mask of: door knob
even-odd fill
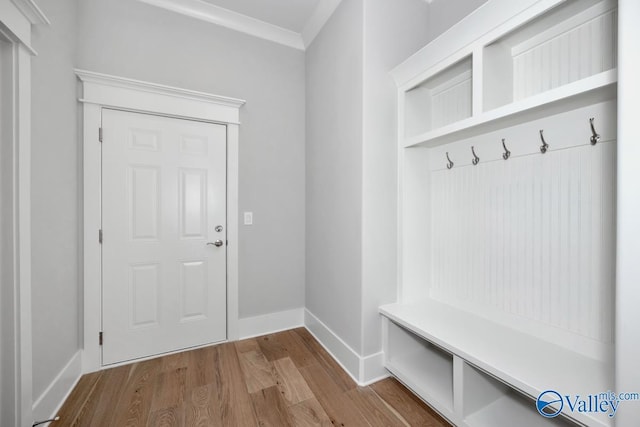
[[[223,245],[223,241],[221,240],[217,240],[214,242],[207,242],[207,245],[215,245],[213,246],[219,247]]]

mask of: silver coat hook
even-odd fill
[[[596,145],[600,138],[600,136],[596,131],[594,125],[594,118],[590,118],[589,120],[591,129],[592,135],[590,139],[591,145]]]
[[[540,148],[541,153],[546,153],[549,147],[549,146],[545,140],[544,137],[542,128],[539,132],[542,143],[544,145],[540,146]]]
[[[477,165],[478,164],[480,159],[476,154],[474,149],[474,145],[473,147],[472,145],[471,150],[474,157],[472,160],[472,164],[475,165]]]
[[[505,139],[503,137],[502,141],[502,145],[504,149],[504,153],[502,155],[503,159],[506,160],[510,158],[511,153],[507,148],[505,143]]]
[[[449,157],[449,153],[447,152],[446,151],[446,156],[448,161],[446,167],[447,165],[447,169],[451,169],[454,165],[454,164]]]

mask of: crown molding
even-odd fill
[[[225,27],[277,43],[303,51],[305,47],[300,34],[295,32],[257,19],[198,0],[137,0],[145,3],[171,11]]]
[[[321,0],[306,24],[302,32],[298,33],[218,6],[199,0],[138,0],[138,1],[180,14],[211,23],[300,50],[304,50],[310,45],[339,5],[342,0]]]
[[[309,46],[320,32],[326,23],[340,4],[342,0],[321,0],[310,18],[306,24],[301,34],[305,49]]]
[[[10,0],[23,14],[30,22],[30,23],[35,25],[40,24],[51,25],[49,20],[36,3],[32,0]]]

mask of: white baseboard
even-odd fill
[[[50,419],[56,416],[57,413],[79,380],[82,374],[81,351],[77,351],[66,365],[33,404],[33,417],[35,421]]]
[[[381,350],[380,352],[361,358],[361,380],[360,385],[365,386],[381,380],[390,376],[389,372],[384,368],[384,354]]]
[[[367,356],[361,356],[346,343],[325,324],[308,310],[305,309],[305,326],[316,339],[338,363],[354,380],[359,386],[365,386],[389,376],[388,372],[384,369],[384,358],[382,352]]]
[[[296,309],[272,313],[254,317],[239,319],[238,325],[239,333],[239,339],[245,339],[304,326],[304,308]]]
[[[360,371],[360,356],[346,343],[326,325],[308,310],[305,309],[305,317],[304,315],[305,326],[316,339],[356,382],[359,383]]]

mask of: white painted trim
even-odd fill
[[[7,68],[11,71],[3,76],[9,80],[11,97],[6,97],[6,125],[11,128],[11,138],[2,138],[3,149],[11,169],[3,186],[9,194],[3,193],[3,214],[7,215],[8,222],[6,239],[10,239],[10,253],[3,254],[11,268],[11,280],[3,284],[3,294],[10,302],[4,306],[10,310],[3,310],[0,345],[7,351],[1,365],[3,386],[1,406],[3,411],[9,409],[11,413],[3,413],[3,422],[19,425],[31,425],[33,420],[32,403],[32,348],[31,265],[31,58],[34,53],[30,46],[33,20],[22,8],[22,1],[16,2],[1,0],[0,5],[1,37],[10,43],[10,63]]]
[[[79,69],[74,71],[83,83],[93,83],[114,88],[121,88],[147,92],[157,95],[163,95],[195,101],[200,101],[230,107],[236,109],[244,105],[246,101],[239,99],[228,97],[197,91],[138,80]],[[98,103],[102,103],[98,99]]]
[[[239,126],[236,124],[227,124],[227,238],[228,242],[227,249],[227,341],[234,341],[238,340],[239,318],[239,253],[238,249],[239,239],[239,146]]]
[[[176,116],[208,121],[215,121],[225,123],[239,123],[239,109],[246,101],[239,99],[210,94],[202,92],[126,78],[89,71],[76,69],[75,73],[83,83],[83,96],[80,102],[97,104],[106,107],[143,111],[149,111]]]
[[[70,360],[33,404],[33,416],[35,421],[50,419],[54,418],[82,375],[81,350],[74,354]]]
[[[101,330],[101,248],[98,242],[98,231],[101,226],[101,158],[98,130],[101,126],[101,111],[103,107],[114,107],[126,110],[215,123],[227,124],[227,238],[229,243],[227,247],[227,338],[230,342],[238,338],[238,186],[239,128],[238,123],[239,109],[245,101],[230,98],[80,70],[76,70],[78,77],[82,82],[83,94],[79,99],[83,106],[83,189],[84,319],[84,334],[82,358],[82,373],[100,370],[102,365],[98,335]]]
[[[98,334],[101,329],[101,288],[100,284],[102,275],[101,264],[101,250],[97,237],[98,231],[101,227],[101,190],[100,167],[101,162],[100,145],[96,128],[101,125],[101,107],[96,104],[83,104],[83,273],[83,338],[82,369],[83,373],[99,370],[101,365],[101,350],[98,344]]]
[[[251,17],[199,0],[138,0],[138,1],[177,13],[234,30],[300,50],[304,50],[310,45],[343,0],[324,0],[319,2],[316,8],[300,33]]]
[[[19,387],[19,418],[24,425],[32,418],[33,387],[32,382],[32,318],[31,295],[31,193],[31,53],[22,44],[16,48],[16,81],[15,127],[16,125],[14,160],[14,193],[14,243],[15,247],[14,274],[17,294],[13,296],[17,312],[15,328],[16,334],[16,365],[18,369],[17,375]]]
[[[388,372],[384,368],[384,353],[380,352],[367,356],[362,357],[325,324],[307,309],[304,309],[304,325],[314,337],[359,386],[365,386],[389,376]]]
[[[304,50],[304,46],[302,38],[300,34],[290,30],[208,3],[198,0],[139,0],[139,1],[174,12],[218,25],[238,31],[267,40],[300,50]]]
[[[2,31],[2,35],[6,36],[10,42],[17,43],[21,43],[30,47],[31,41],[31,23],[24,15],[20,9],[10,0],[0,0],[0,22],[7,30]]]
[[[318,2],[317,7],[305,25],[301,34],[305,49],[309,47],[340,4],[342,0],[323,0]]]
[[[296,328],[300,327],[304,325],[304,308],[300,308],[278,312],[247,318],[239,319],[239,339],[245,339]]]
[[[336,361],[351,377],[354,381],[359,382],[360,356],[346,343],[327,326],[307,309],[305,309],[305,317],[304,322],[305,326],[315,338]]]
[[[504,34],[536,16],[543,13],[564,0],[492,0],[485,3],[402,63],[397,66],[390,72],[397,85],[407,89],[413,85],[420,83],[421,79],[433,74],[440,66],[440,62],[450,60],[455,53],[455,57],[462,58],[471,54],[476,46],[483,45],[492,41],[500,34]]]
[[[360,364],[360,379],[359,386],[366,386],[391,376],[384,366],[384,351],[379,352],[368,356],[361,357]]]
[[[618,29],[619,74],[618,109],[618,125],[617,226],[616,303],[615,334],[615,390],[640,389],[640,373],[637,362],[640,358],[640,340],[638,340],[640,326],[640,288],[637,281],[640,276],[640,264],[637,259],[640,248],[640,188],[637,184],[640,174],[637,166],[640,159],[640,146],[637,142],[636,120],[640,105],[640,82],[636,76],[640,67],[640,52],[637,46],[640,35],[637,19],[640,14],[640,3],[636,0],[619,0]],[[640,415],[640,402],[627,402],[615,419],[616,426],[620,427],[637,425]]]
[[[16,6],[30,22],[32,24],[44,24],[49,25],[51,24],[49,20],[36,3],[32,0],[11,0]]]

